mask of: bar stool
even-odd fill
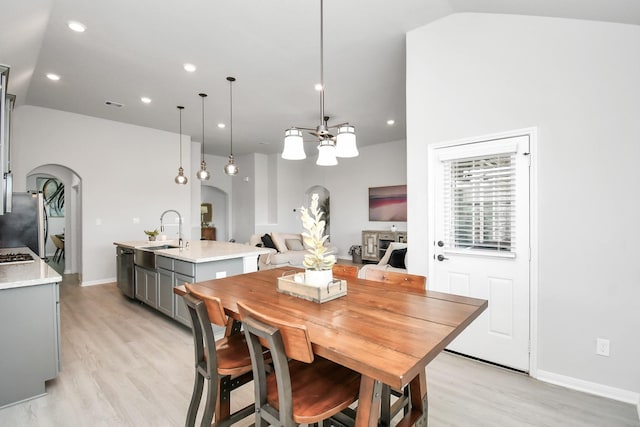
[[[187,414],[186,427],[191,427],[195,426],[197,412],[201,399],[205,380],[207,380],[207,395],[204,413],[201,420],[201,427],[210,427],[215,413],[216,426],[228,426],[248,416],[254,412],[254,404],[249,405],[231,414],[230,409],[230,392],[252,380],[252,367],[251,358],[245,337],[239,330],[216,341],[211,324],[222,326],[231,325],[232,319],[227,320],[222,304],[218,298],[198,292],[193,286],[185,283],[188,293],[183,296],[191,319],[194,342],[195,366],[195,381],[191,400]]]
[[[360,380],[360,374],[326,359],[314,355],[307,330],[304,325],[290,323],[267,315],[238,302],[238,307],[249,346],[252,359],[255,384],[256,427],[271,425],[289,427],[300,424],[313,424],[332,417],[337,417],[358,399]],[[273,373],[268,374],[262,356],[263,344],[269,347],[273,361]],[[341,416],[339,423],[349,423],[345,418]]]

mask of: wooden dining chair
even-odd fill
[[[365,279],[387,283],[391,285],[396,285],[405,290],[412,291],[418,291],[422,293],[426,290],[426,277],[421,275],[417,275],[399,272],[376,269],[367,269],[365,272]]]
[[[340,278],[351,279],[356,279],[358,274],[358,266],[354,265],[334,264],[333,269],[332,267],[333,272],[333,276]]]
[[[189,427],[195,426],[198,409],[200,405],[205,380],[207,380],[207,394],[205,407],[201,422],[202,427],[210,427],[215,413],[216,426],[228,426],[254,413],[254,404],[249,405],[233,413],[230,413],[230,401],[231,391],[243,385],[252,380],[252,361],[244,334],[240,332],[226,336],[216,341],[211,324],[226,326],[229,322],[219,299],[210,295],[203,294],[189,284],[184,284],[188,292],[183,295],[191,320],[194,343],[195,365],[195,374],[194,387],[185,425]]]
[[[376,269],[367,269],[365,272],[365,279],[387,283],[398,288],[408,292],[424,293],[426,289],[426,277],[421,275],[415,275],[406,273]],[[389,385],[384,384],[382,388],[381,399],[381,405],[380,426],[389,426],[392,419],[402,410],[406,416],[411,407],[411,400],[409,387],[406,387],[402,390],[394,390]],[[391,394],[397,398],[392,407],[391,403]]]
[[[316,423],[330,418],[339,419],[341,424],[349,424],[342,411],[349,411],[351,416],[355,414],[348,407],[358,399],[360,380],[360,374],[326,359],[314,355],[306,326],[302,324],[294,324],[263,313],[238,301],[238,307],[249,346],[252,359],[255,384],[256,426],[263,427],[269,425],[290,427],[295,425]],[[260,355],[264,346],[269,347],[273,361],[273,373],[267,373],[264,362]]]
[[[53,260],[57,262],[58,262],[62,259],[64,259],[64,242],[56,235],[50,235],[50,237],[56,248],[55,255],[54,253]]]

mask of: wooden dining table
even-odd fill
[[[432,291],[410,290],[380,282],[361,279],[348,279],[346,295],[322,304],[277,292],[277,278],[301,270],[277,268],[202,282],[194,284],[202,292],[220,298],[228,317],[240,319],[236,302],[240,301],[265,313],[292,322],[305,324],[308,330],[314,353],[361,373],[361,382],[355,426],[377,426],[380,415],[380,404],[382,383],[397,389],[409,386],[411,399],[411,409],[397,425],[427,425],[428,417],[426,366],[458,335],[487,308],[488,301]],[[176,294],[185,294],[184,285],[173,289]]]

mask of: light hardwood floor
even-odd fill
[[[183,426],[192,388],[193,374],[192,338],[189,330],[160,314],[121,296],[114,284],[80,287],[66,278],[61,287],[62,357],[63,369],[59,377],[47,384],[48,395],[0,410],[0,426]],[[624,426],[640,426],[635,406],[569,390],[537,381],[526,376],[448,354],[441,354],[426,368],[429,387],[429,425],[433,427],[446,426],[591,426],[605,427]],[[248,384],[232,394],[232,407],[240,407],[253,399],[252,385]],[[253,419],[244,419],[240,426],[250,425]]]

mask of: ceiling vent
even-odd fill
[[[124,106],[124,104],[113,101],[105,101],[105,104],[109,106],[116,107],[118,107],[119,108]]]

